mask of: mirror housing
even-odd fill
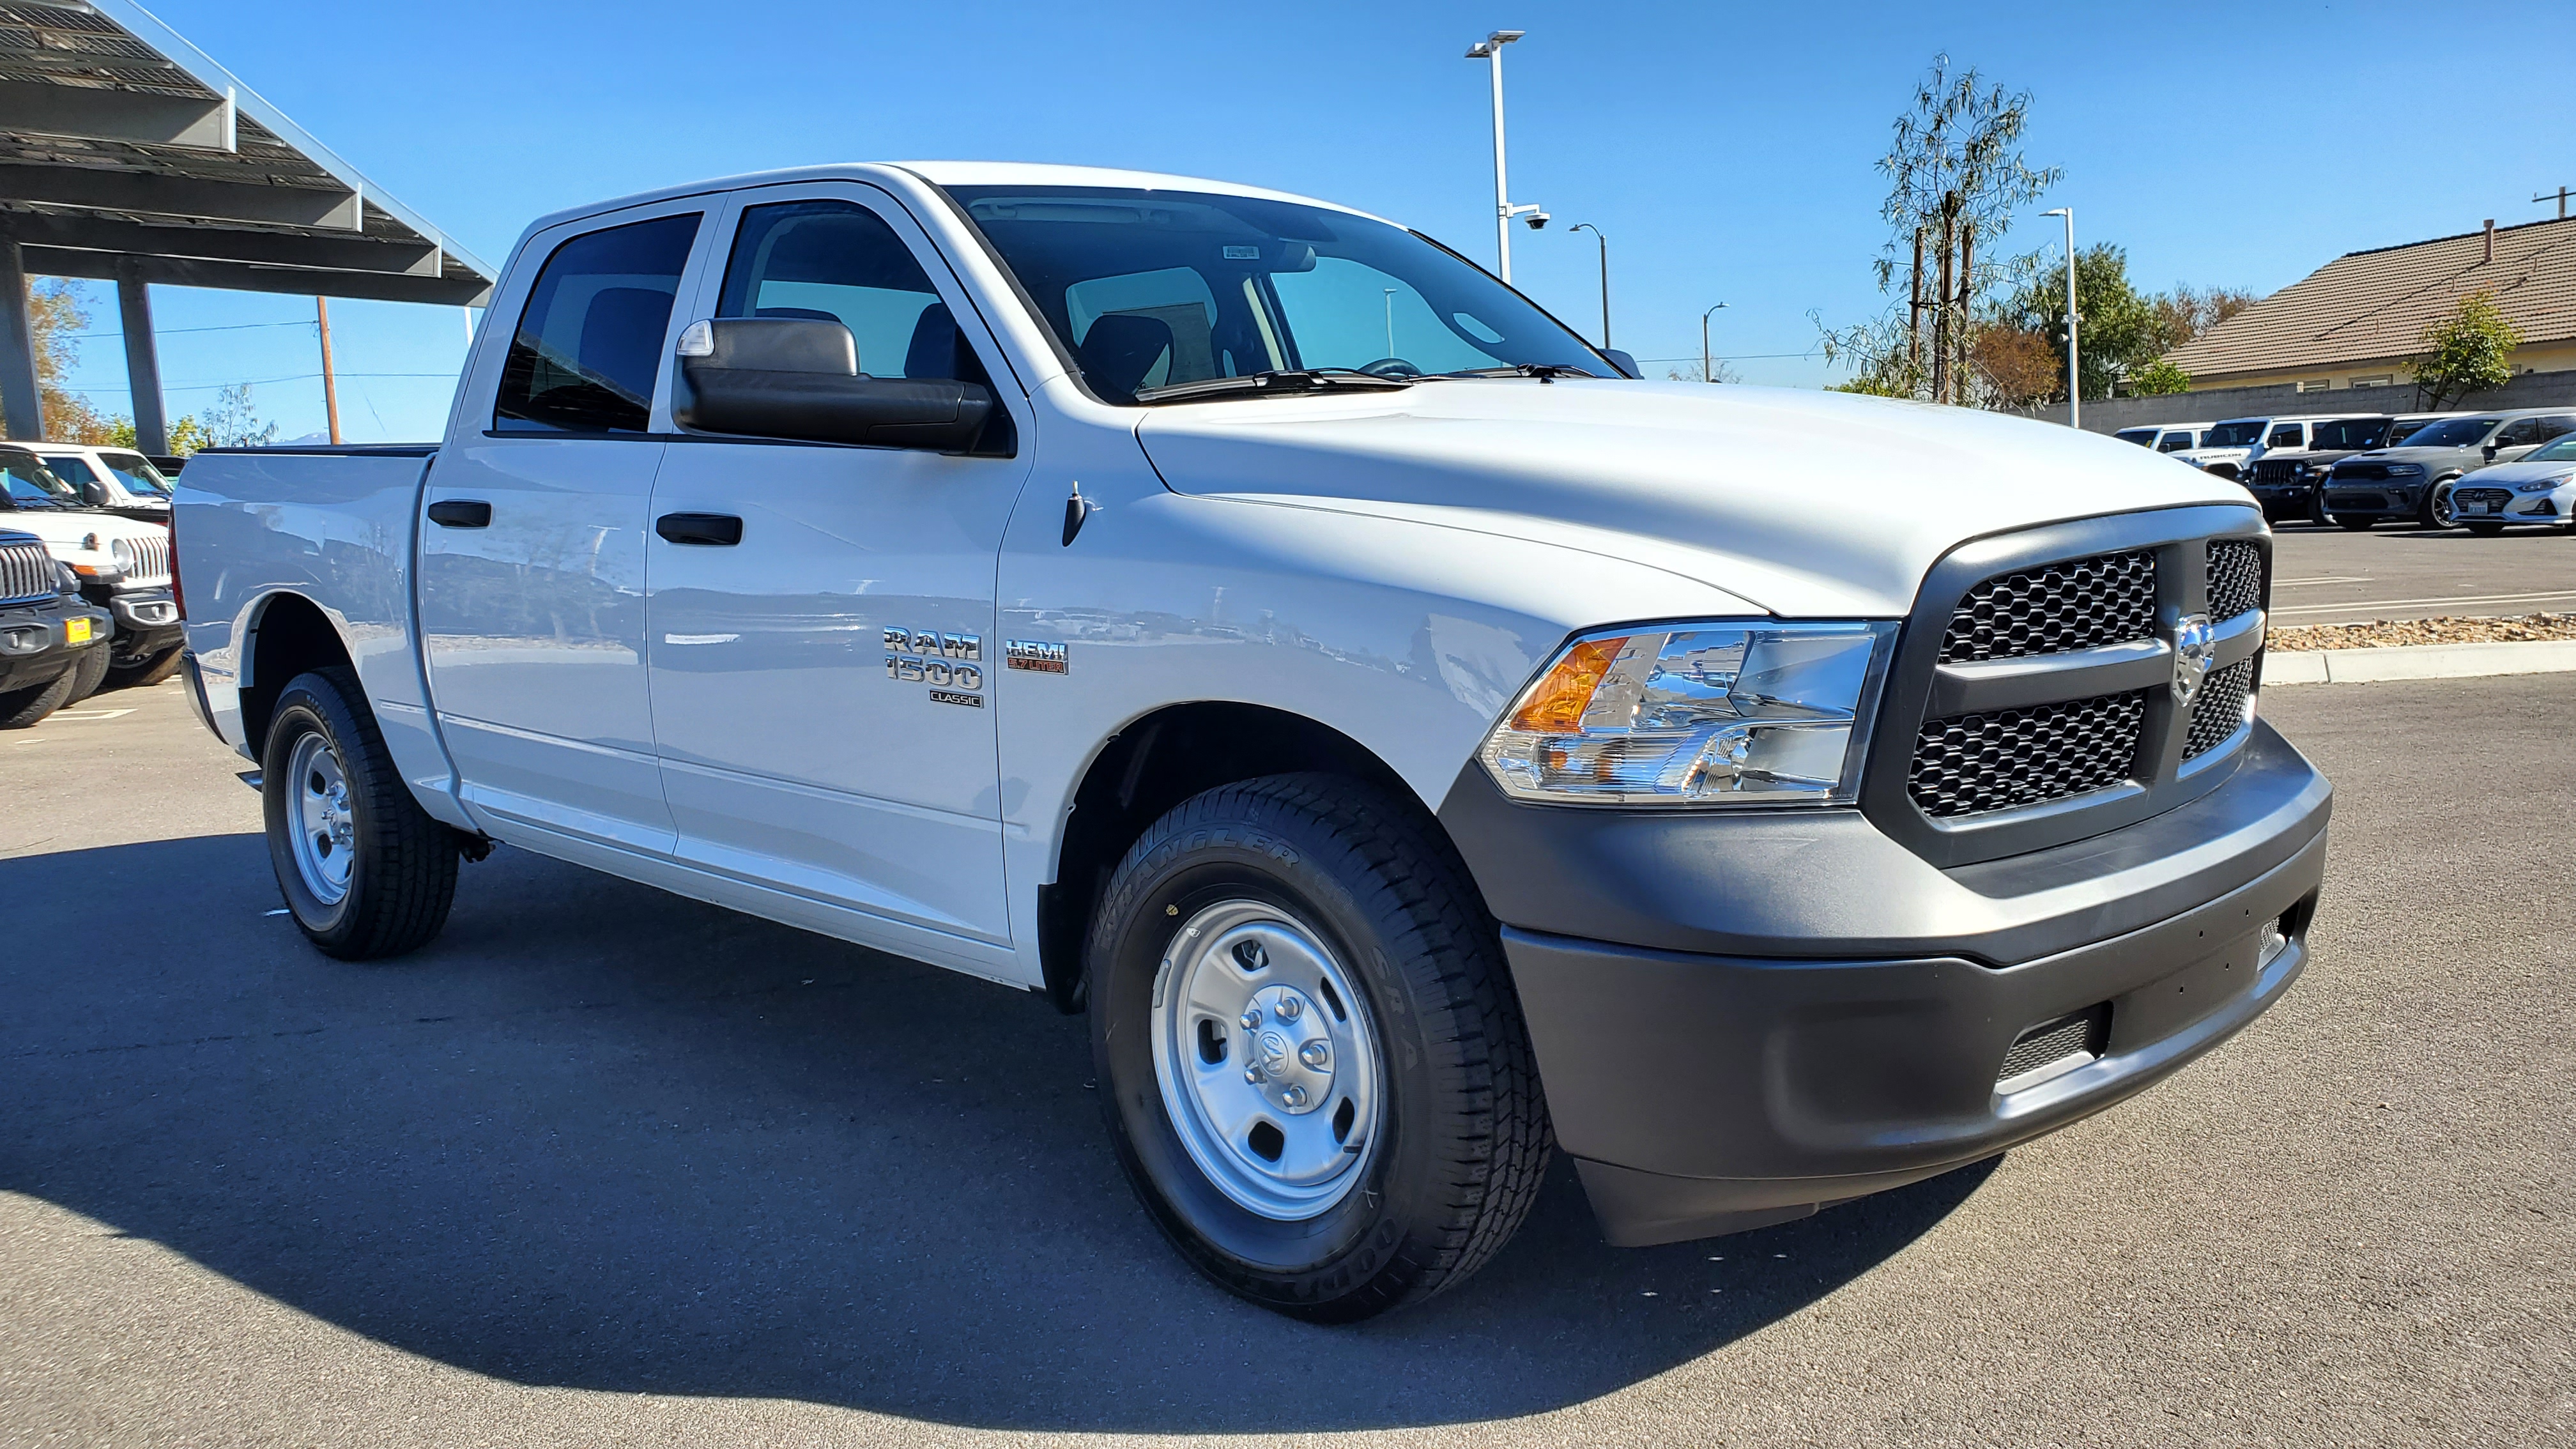
[[[856,345],[847,327],[837,321],[797,318],[733,318],[697,321],[684,331],[677,348],[684,387],[674,401],[674,418],[681,426],[697,431],[821,442],[957,451],[972,446],[994,407],[990,392],[978,384],[952,379],[876,378],[858,371]]]

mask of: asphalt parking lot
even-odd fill
[[[2145,1097],[1988,1164],[1756,1235],[1644,1251],[1604,1248],[1562,1171],[1519,1240],[1460,1293],[1354,1330],[1304,1327],[1244,1307],[1189,1275],[1135,1209],[1099,1134],[1081,1031],[1033,999],[508,850],[469,870],[445,937],[409,960],[357,968],[313,954],[280,916],[241,763],[197,728],[175,686],[113,695],[0,741],[0,1381],[0,1441],[12,1445],[833,1444],[1208,1435],[1506,1444],[2538,1444],[2576,1437],[2576,1002],[2566,823],[2576,809],[2567,733],[2576,675],[2277,690],[2265,707],[2339,782],[2334,859],[2307,977],[2249,1032]]]
[[[2273,622],[2288,625],[2415,619],[2447,615],[2503,616],[2576,611],[2576,532],[2514,528],[2496,537],[2477,537],[2460,530],[2437,531],[2385,525],[2361,533],[2301,523],[2276,523]]]

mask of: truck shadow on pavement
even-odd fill
[[[1084,1030],[1033,997],[718,910],[513,850],[467,871],[447,934],[413,958],[365,967],[326,961],[280,915],[261,839],[239,834],[0,860],[0,897],[13,903],[0,1030],[0,1183],[156,1241],[284,1305],[397,1348],[515,1383],[668,1395],[785,1397],[984,1429],[1277,1432],[1449,1424],[1528,1414],[1590,1400],[1693,1359],[1805,1306],[1908,1245],[1976,1190],[1991,1163],[1759,1234],[1649,1250],[1606,1248],[1562,1160],[1525,1231],[1479,1278],[1428,1306],[1355,1328],[1313,1328],[1252,1309],[1201,1283],[1162,1243],[1119,1176],[1099,1124]],[[130,908],[101,906],[108,882],[155,882]]]

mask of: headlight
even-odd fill
[[[2514,486],[2516,491],[2522,493],[2536,493],[2552,491],[2564,485],[2571,480],[2567,477],[2552,478],[2519,482]]]
[[[2387,470],[2389,476],[2393,478],[2421,476],[2425,470],[2419,465],[2401,463],[2388,465]]]
[[[137,556],[131,542],[126,539],[120,538],[113,541],[110,553],[120,571],[131,574],[136,568]]]
[[[1835,623],[1712,622],[1585,635],[1568,644],[1525,690],[1485,741],[1479,757],[1507,795],[1529,801],[1629,805],[1848,804],[1856,795],[1869,718],[1898,626],[1893,622]]]

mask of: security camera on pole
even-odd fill
[[[1508,285],[1511,279],[1509,224],[1516,218],[1526,218],[1526,224],[1533,230],[1543,229],[1551,217],[1536,204],[1515,205],[1509,201],[1506,169],[1504,111],[1501,52],[1503,46],[1523,38],[1524,30],[1496,30],[1466,53],[1466,58],[1485,58],[1491,62],[1498,247],[1498,277]]]

